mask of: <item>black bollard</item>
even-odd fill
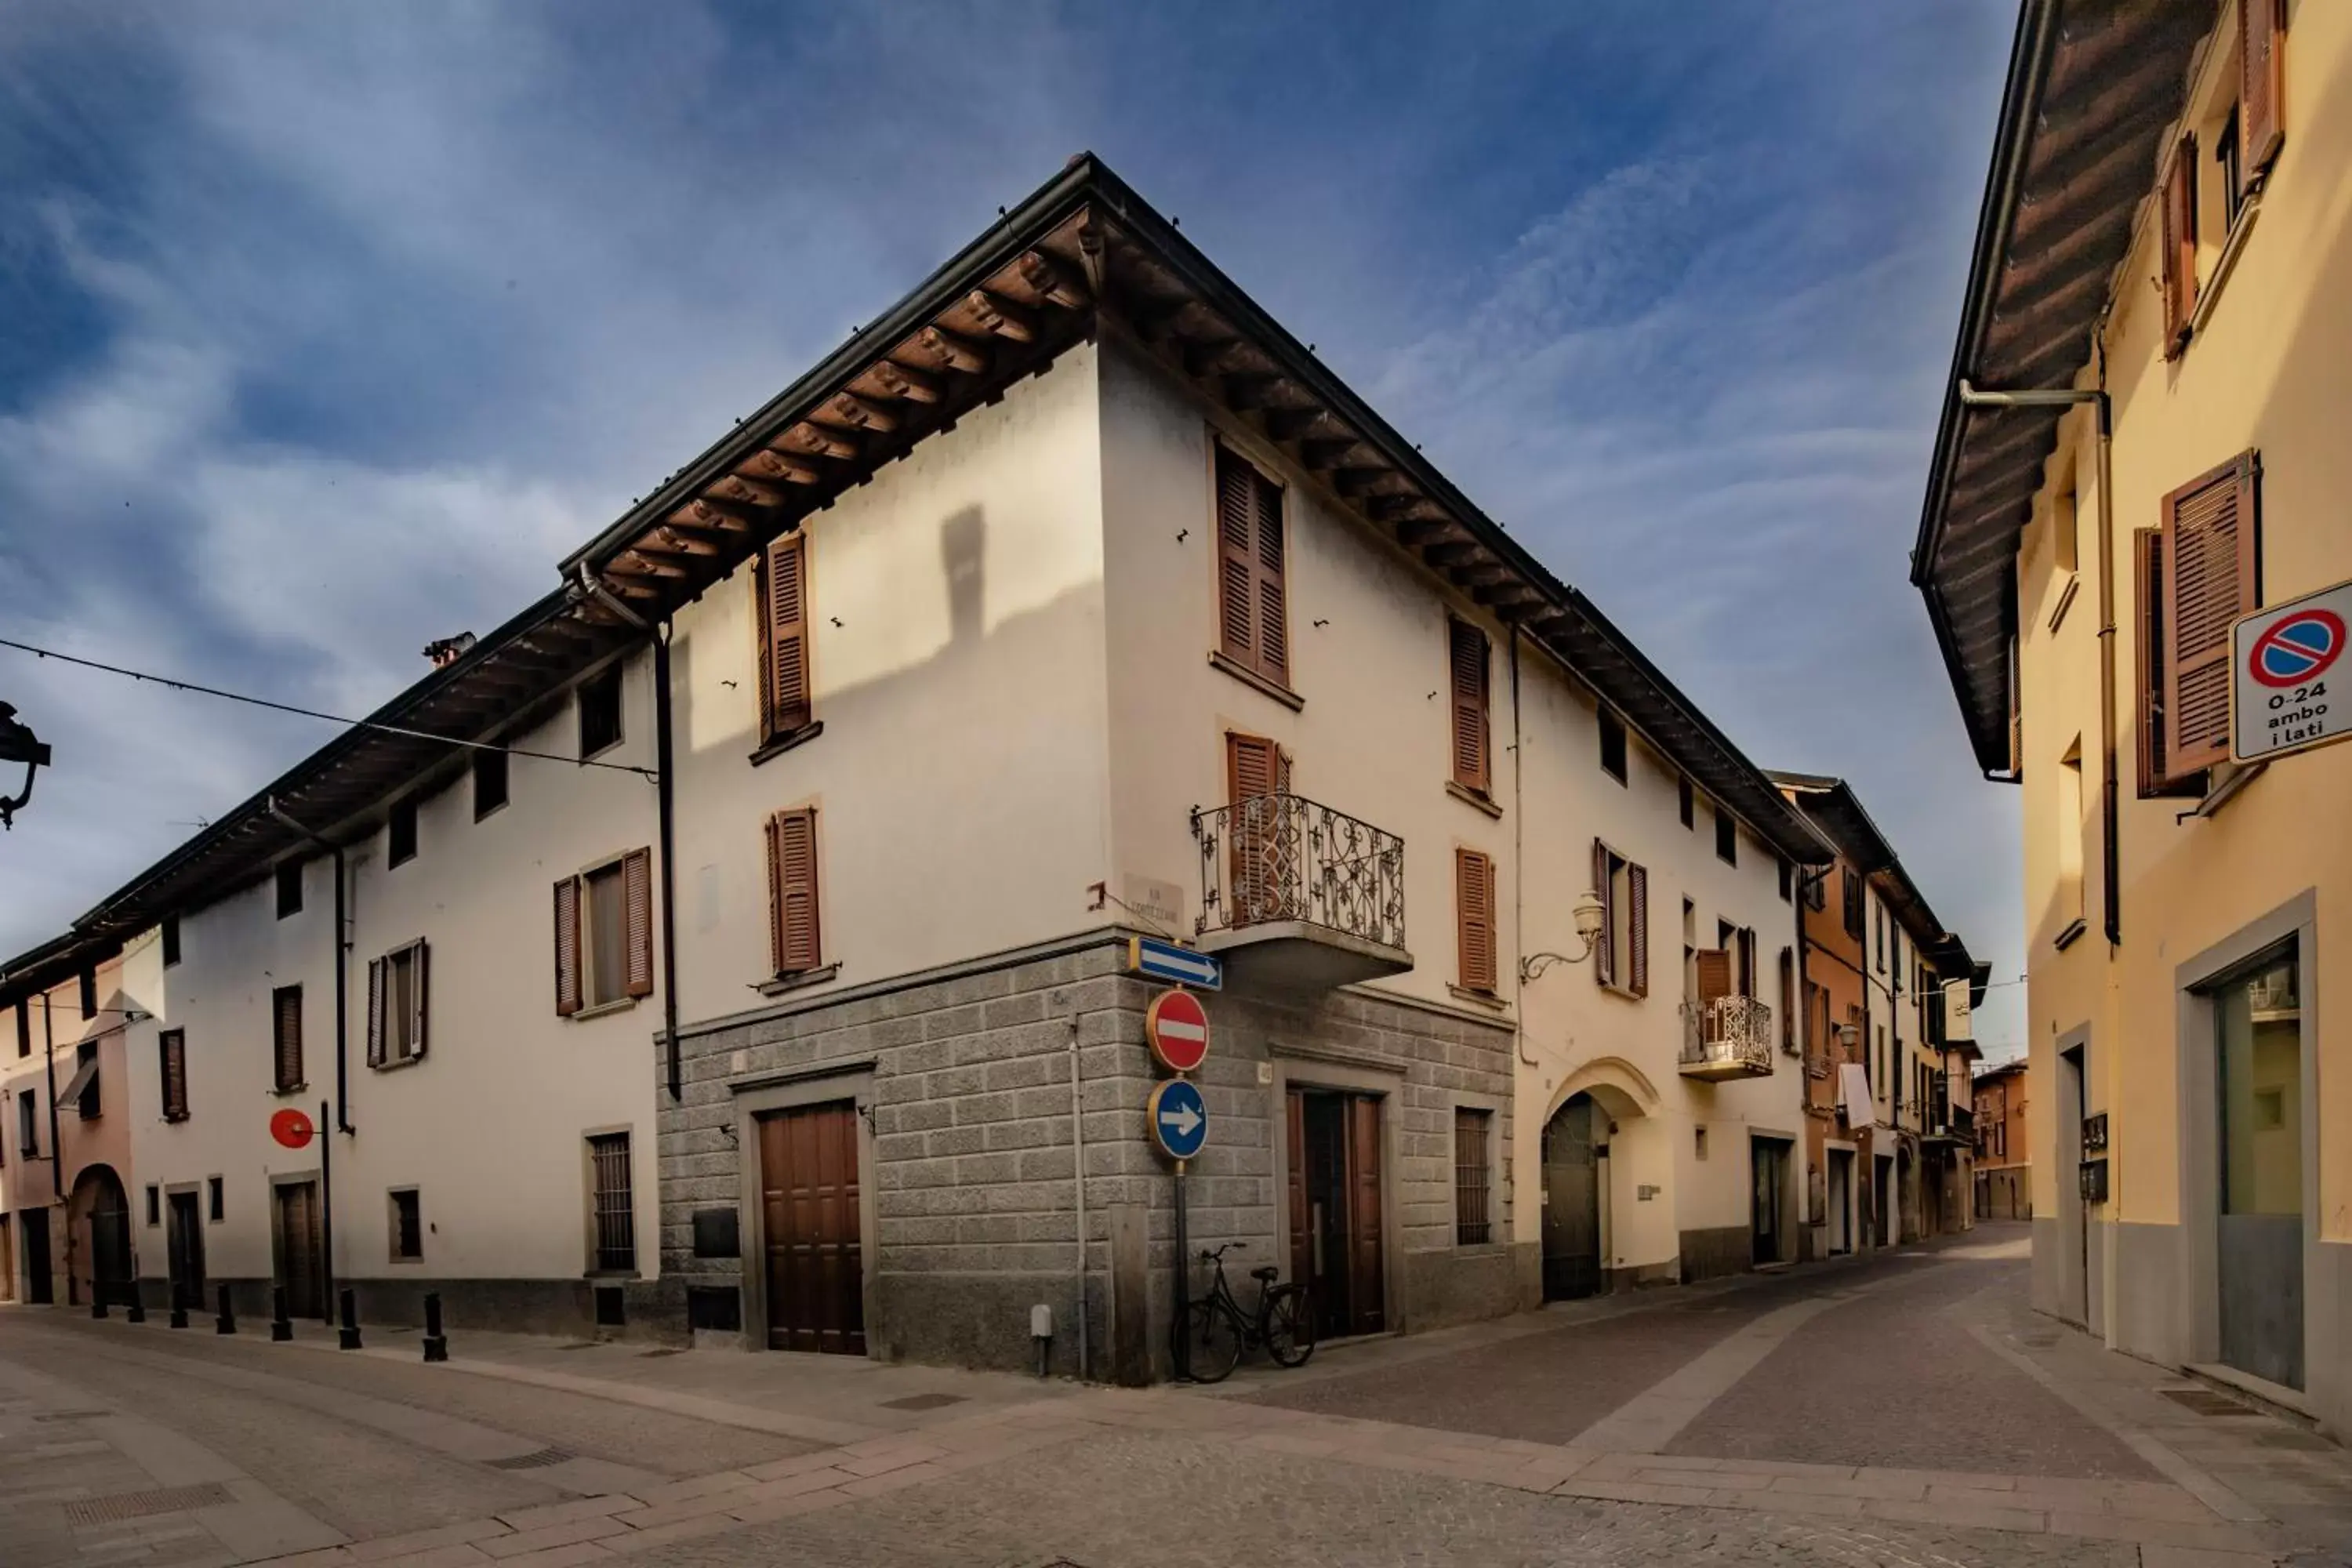
[[[185,1289],[176,1280],[172,1286],[172,1296],[168,1324],[172,1329],[185,1329],[188,1325],[188,1316]]]
[[[273,1286],[272,1299],[273,1313],[271,1327],[272,1342],[289,1342],[293,1337],[286,1289],[282,1285]]]
[[[222,1335],[234,1335],[236,1330],[230,1286],[225,1283],[217,1288],[217,1310],[215,1332]]]
[[[127,1321],[135,1324],[142,1324],[146,1320],[143,1298],[138,1284],[135,1280],[129,1289],[126,1310]]]
[[[362,1348],[361,1333],[356,1316],[355,1292],[347,1289],[340,1292],[340,1314],[339,1348],[344,1350],[358,1350]]]
[[[93,1290],[90,1314],[93,1320],[105,1320],[108,1316],[108,1312],[103,1286],[93,1280]]]
[[[423,1341],[423,1359],[428,1363],[442,1363],[447,1360],[447,1342],[443,1328],[441,1301],[437,1292],[429,1292],[425,1295],[425,1332]]]

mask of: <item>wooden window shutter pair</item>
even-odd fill
[[[583,956],[583,920],[585,877],[574,875],[553,883],[554,975],[557,1016],[572,1016],[584,1005],[587,986]],[[654,988],[653,923],[649,848],[640,848],[621,858],[625,931],[625,995],[633,999],[650,995]]]
[[[302,993],[300,986],[278,987],[274,993],[274,1024],[273,1058],[275,1088],[283,1093],[303,1085]]]
[[[1478,627],[1459,618],[1448,617],[1453,778],[1462,787],[1484,795],[1489,791],[1491,781],[1489,723],[1490,664],[1488,640]]]
[[[2163,752],[2159,762],[2167,781],[2227,761],[2230,748],[2231,622],[2259,606],[2258,457],[2251,449],[2164,498],[2158,567],[2161,574]]]
[[[396,961],[405,954],[410,971],[407,1052],[402,1060],[420,1059],[426,1052],[428,1008],[427,1001],[428,945],[422,938],[404,948],[370,961],[368,972],[368,1016],[367,1062],[373,1068],[392,1064],[394,973]]]
[[[1496,942],[1493,859],[1482,852],[1458,847],[1456,850],[1458,963],[1461,987],[1465,990],[1492,993],[1496,987]]]
[[[778,975],[803,973],[820,967],[822,952],[819,925],[815,808],[808,807],[775,813],[766,824],[772,958]]]
[[[2165,310],[2166,357],[2176,357],[2186,346],[2195,309],[2197,291],[2196,140],[2192,133],[2181,137],[2164,175],[2160,196],[2161,229],[2161,283]]]
[[[1244,458],[1220,445],[1215,455],[1221,649],[1224,657],[1282,686],[1288,686],[1286,616],[1286,550],[1281,489]]]
[[[812,711],[809,675],[807,610],[807,559],[805,532],[796,530],[772,542],[764,554],[760,577],[762,637],[761,684],[763,739],[772,740],[793,733],[809,724]]]
[[[2284,0],[2240,0],[2242,57],[2240,117],[2242,188],[2252,189],[2283,144],[2284,40]]]

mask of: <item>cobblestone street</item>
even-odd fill
[[[457,1340],[449,1366],[421,1365],[413,1336],[373,1332],[362,1352],[47,1313],[0,1313],[0,1563],[10,1568],[97,1564],[564,1568],[627,1555],[653,1564],[1222,1564],[1236,1559],[1320,1563],[2132,1565],[2210,1568],[2352,1563],[2352,1462],[2326,1440],[2120,1356],[2025,1310],[2022,1232],[1989,1226],[1957,1245],[1552,1311],[1441,1334],[1328,1347],[1297,1374],[1251,1367],[1217,1390],[1114,1391],[839,1359],[685,1353],[490,1336]]]

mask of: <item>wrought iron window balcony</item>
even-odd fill
[[[1684,1077],[1710,1081],[1770,1075],[1774,1070],[1775,1047],[1771,1029],[1771,1008],[1757,998],[1731,995],[1685,1005],[1685,1036],[1679,1059],[1679,1070]]]
[[[1191,826],[1201,850],[1201,910],[1195,931],[1201,950],[1222,954],[1237,980],[1255,979],[1284,988],[1325,988],[1410,969],[1413,961],[1404,946],[1403,844],[1401,837],[1316,801],[1290,794],[1270,794],[1191,814]]]

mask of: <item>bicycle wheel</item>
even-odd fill
[[[1237,1364],[1242,1350],[1242,1323],[1228,1309],[1211,1297],[1191,1302],[1184,1315],[1171,1324],[1171,1351],[1178,1367],[1189,1366],[1189,1375],[1193,1381],[1207,1384],[1223,1381]]]
[[[1267,1350],[1276,1362],[1287,1369],[1305,1364],[1315,1348],[1316,1331],[1306,1287],[1293,1282],[1270,1290],[1265,1310]]]

